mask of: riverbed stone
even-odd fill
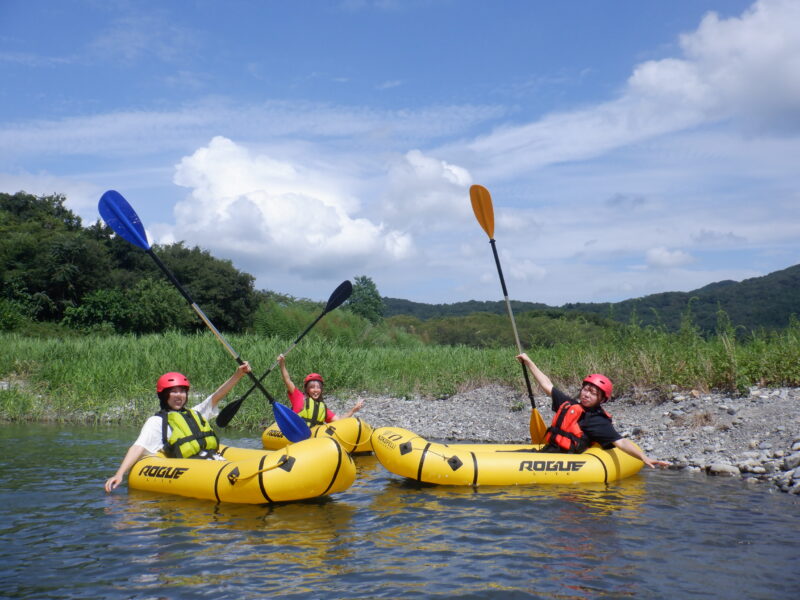
[[[740,470],[734,465],[723,463],[716,462],[709,465],[707,470],[709,474],[715,475],[732,476],[740,474]]]
[[[789,456],[784,458],[784,470],[792,470],[800,466],[800,452],[796,452]]]

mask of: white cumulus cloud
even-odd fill
[[[770,128],[780,123],[780,132],[788,126],[795,128],[800,124],[800,4],[795,0],[760,0],[740,17],[721,20],[715,12],[707,14],[696,31],[681,36],[680,43],[685,58],[646,62],[637,68],[629,81],[629,94],[645,98],[653,98],[667,109],[692,107],[709,118],[734,117],[752,126],[753,123]]]
[[[160,241],[185,240],[199,245],[223,256],[234,257],[254,275],[274,268],[297,277],[314,278],[323,273],[340,272],[346,275],[367,265],[381,265],[404,259],[414,252],[414,244],[410,236],[358,216],[361,202],[347,192],[346,186],[332,173],[302,164],[292,163],[262,154],[256,154],[224,137],[215,137],[208,145],[183,158],[177,166],[174,183],[191,189],[191,193],[175,206],[175,229],[162,226],[156,233]]]
[[[386,217],[395,225],[415,226],[427,229],[452,228],[454,220],[460,221],[471,214],[468,191],[472,180],[468,171],[460,166],[429,156],[416,149],[410,151],[391,164],[388,175],[387,188],[383,204]]]
[[[760,0],[739,17],[721,19],[714,13],[707,14],[697,29],[680,37],[681,56],[649,61],[637,65],[617,98],[589,108],[549,114],[536,121],[518,126],[504,126],[469,143],[468,154],[456,147],[447,148],[451,156],[462,156],[462,164],[480,164],[485,174],[503,177],[519,174],[547,165],[590,158],[646,139],[732,118],[748,133],[784,134],[787,130],[800,130],[800,3],[795,0]]]
[[[659,246],[648,250],[646,254],[647,265],[657,269],[672,268],[684,265],[694,261],[691,255],[681,250],[671,250],[663,246]]]

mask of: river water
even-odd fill
[[[800,500],[734,479],[670,471],[649,471],[613,485],[546,486],[522,488],[453,488],[416,486],[385,471],[373,456],[357,456],[358,476],[351,489],[328,498],[271,506],[241,506],[129,490],[125,484],[109,496],[101,489],[106,478],[114,473],[137,429],[7,424],[0,427],[0,439],[5,450],[0,457],[0,597],[41,599],[302,598],[700,598],[795,599],[800,597]],[[230,445],[258,447],[260,438],[223,436]]]

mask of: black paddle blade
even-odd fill
[[[324,310],[295,340],[292,345],[282,354],[287,355],[324,315],[338,307],[349,298],[352,293],[352,285],[349,280],[345,280],[331,294]],[[236,414],[244,401],[252,392],[256,386],[252,386],[241,398],[225,406],[217,417],[216,422],[220,427],[226,427]],[[306,432],[291,415],[296,414],[290,411],[278,418],[279,408],[277,403],[273,403],[273,411],[276,415],[276,421],[287,439],[291,439],[284,430],[284,426],[291,427],[294,422],[296,438]],[[276,362],[257,380],[262,382],[278,363]],[[304,420],[300,419],[307,430]]]
[[[275,401],[272,406],[276,422],[284,436],[292,442],[298,442],[310,438],[311,434],[310,429],[304,420],[297,414],[289,408]]]
[[[101,196],[98,207],[101,216],[106,223],[110,227],[121,237],[131,243],[145,250],[150,250],[150,246],[141,220],[134,210],[123,196],[115,190],[108,190]]]
[[[239,410],[244,399],[245,398],[241,398],[224,406],[217,417],[216,422],[219,427],[226,427]]]
[[[345,280],[332,292],[324,310],[326,313],[331,311],[338,307],[343,303],[351,296],[353,289],[352,284],[349,280]]]

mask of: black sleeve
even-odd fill
[[[565,402],[573,402],[574,400],[569,396],[558,388],[553,386],[551,395],[552,403],[551,409],[556,412],[561,405]]]
[[[589,412],[581,419],[580,424],[581,428],[591,441],[599,443],[605,449],[613,448],[613,442],[623,438],[615,429],[611,420],[605,414],[594,412]]]

